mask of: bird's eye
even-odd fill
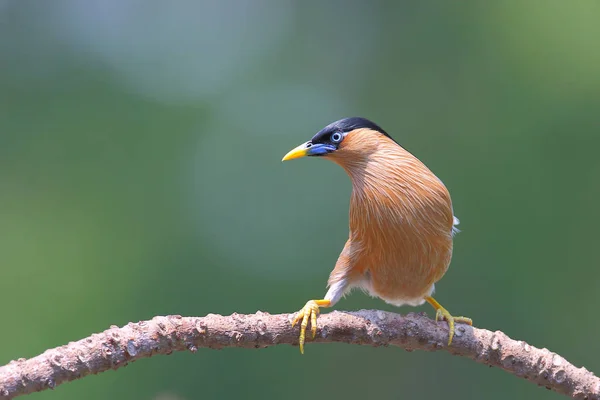
[[[342,138],[342,134],[338,132],[336,132],[331,135],[331,140],[333,143],[337,143],[341,142]]]

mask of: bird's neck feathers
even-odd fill
[[[343,168],[351,178],[355,192],[359,195],[374,195],[399,194],[408,190],[415,185],[420,186],[420,181],[429,180],[429,175],[434,175],[419,160],[392,140],[384,135],[365,129],[361,129],[352,132],[345,138],[339,150],[328,157]]]
[[[443,230],[451,231],[452,223],[452,207],[449,193],[441,181],[419,160],[388,137],[366,130],[355,130],[345,138],[342,146],[331,159],[344,168],[351,179],[353,186],[351,205],[351,224],[371,224],[378,221],[402,221],[412,223],[423,220],[422,212],[426,212],[431,219],[436,220]]]

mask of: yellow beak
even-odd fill
[[[282,161],[286,161],[307,156],[324,156],[336,150],[336,146],[330,144],[316,143],[314,144],[310,141],[309,141],[293,149],[289,152],[283,157]]]
[[[307,143],[303,143],[290,151],[283,157],[282,161],[286,161],[303,157],[307,156],[309,147],[308,148]]]

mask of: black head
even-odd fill
[[[341,119],[330,124],[325,127],[314,136],[311,140],[312,144],[319,143],[329,143],[333,144],[330,136],[337,132],[343,134],[357,129],[366,128],[378,132],[387,137],[393,140],[395,140],[379,126],[373,122],[365,118],[359,117],[352,117]]]
[[[320,131],[309,141],[293,149],[284,156],[283,161],[308,156],[323,156],[334,152],[338,149],[346,134],[354,130],[366,128],[379,133],[387,137],[395,142],[381,127],[365,118],[357,117],[352,117],[339,120],[328,125]]]

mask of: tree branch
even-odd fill
[[[169,354],[175,351],[195,351],[203,347],[214,349],[226,347],[261,348],[279,344],[298,344],[298,329],[290,326],[291,314],[272,315],[259,312],[255,314],[223,316],[210,314],[205,317],[157,316],[151,320],[128,324],[121,328],[114,326],[103,332],[64,346],[48,350],[33,358],[15,360],[0,368],[0,399],[8,399],[21,395],[53,388],[60,384],[111,369],[117,369],[139,359],[159,354]],[[584,368],[577,368],[562,357],[545,349],[538,349],[522,341],[514,341],[500,331],[494,332],[458,324],[451,348],[446,346],[448,336],[447,324],[434,322],[423,314],[410,314],[406,316],[380,311],[364,310],[358,312],[333,312],[319,316],[319,328],[314,342],[339,342],[375,346],[396,346],[409,351],[418,349],[427,351],[446,350],[452,354],[470,358],[479,363],[497,367],[549,389],[579,399],[600,400],[600,379]],[[310,340],[308,350],[310,355]]]

